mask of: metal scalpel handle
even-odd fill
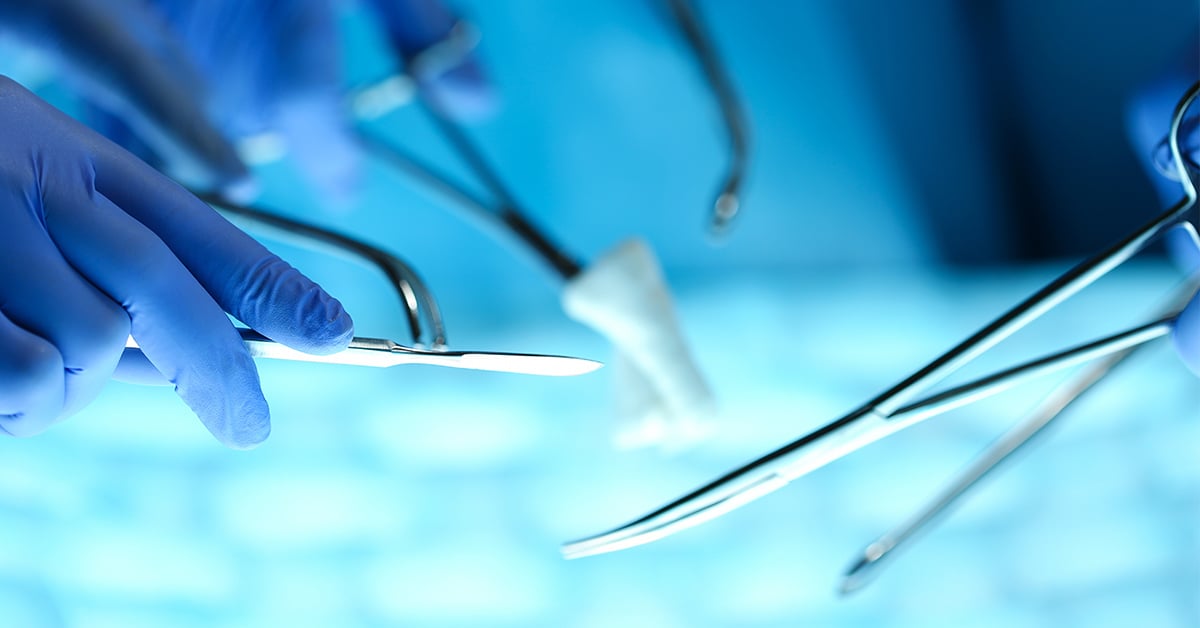
[[[383,368],[405,364],[421,364],[445,367],[546,376],[572,376],[585,374],[601,367],[602,363],[582,358],[552,355],[494,352],[450,351],[423,350],[405,346],[386,339],[355,337],[346,350],[326,355],[313,355],[296,350],[276,342],[251,329],[237,328],[252,357],[298,361],[367,366]],[[132,336],[126,343],[126,349],[140,349]]]

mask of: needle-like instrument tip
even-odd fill
[[[634,526],[624,526],[605,533],[563,544],[560,550],[564,559],[570,560],[614,552],[644,544],[666,535],[654,533],[653,529],[648,532],[644,530],[640,531]]]
[[[844,596],[857,592],[872,581],[880,562],[892,548],[893,544],[881,541],[872,544],[867,547],[859,558],[843,575],[838,587],[838,593]]]
[[[571,560],[596,555],[596,554],[607,553],[601,546],[590,547],[585,543],[568,543],[560,547],[561,556],[566,560]]]
[[[842,577],[838,587],[838,595],[845,596],[855,593],[866,585],[869,581],[870,568],[869,567],[870,563],[864,558],[857,563],[845,573]]]
[[[738,194],[734,191],[724,191],[717,198],[713,206],[713,211],[711,216],[710,229],[714,236],[721,236],[729,230],[731,222],[740,210],[740,200]]]

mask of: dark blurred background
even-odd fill
[[[1077,1],[989,0],[974,2],[934,0],[920,3],[852,2],[839,3],[849,31],[905,172],[913,181],[928,217],[926,223],[949,261],[969,263],[1082,255],[1108,244],[1157,207],[1126,137],[1126,114],[1137,91],[1187,57],[1197,57],[1198,3],[1193,0],[1169,0],[1133,3],[1101,3]]]

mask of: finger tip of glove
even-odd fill
[[[300,325],[303,331],[303,340],[297,348],[313,354],[324,355],[344,350],[349,344],[354,335],[354,322],[338,300],[322,292],[317,297],[313,305],[309,308]]]
[[[256,449],[266,441],[270,434],[270,426],[268,421],[259,429],[239,431],[230,438],[223,441],[231,449],[239,451],[247,451]]]
[[[223,433],[218,436],[219,440],[228,447],[235,450],[248,450],[255,449],[268,439],[271,431],[270,416],[264,401],[256,399],[243,404],[241,408],[225,417]]]
[[[204,414],[198,413],[203,422],[215,438],[227,448],[235,450],[249,450],[257,448],[269,437],[271,430],[269,413],[265,409],[265,404],[260,400],[258,404],[243,404],[244,409],[239,412],[227,413],[223,416],[205,419]],[[261,404],[262,408],[248,407]]]
[[[332,331],[322,337],[314,339],[314,343],[305,349],[306,352],[316,355],[330,355],[347,349],[353,337],[353,328],[351,327],[340,332]]]
[[[226,353],[216,360],[185,371],[173,378],[177,394],[192,410],[211,434],[226,447],[239,450],[252,449],[267,439],[271,430],[270,410],[260,386],[257,370],[250,355],[243,350]]]
[[[255,264],[247,279],[239,283],[235,292],[233,313],[246,324],[276,341],[303,352],[315,354],[332,353],[346,348],[355,330],[352,320],[339,301],[293,267],[274,255],[268,255],[262,263]]]
[[[0,433],[17,438],[27,438],[38,435],[44,432],[49,428],[51,421],[45,420],[31,420],[26,416],[22,414],[14,415],[0,415]]]

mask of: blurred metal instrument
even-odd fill
[[[566,544],[562,550],[567,559],[615,551],[648,543],[713,519],[771,493],[810,472],[878,440],[951,409],[961,407],[1004,390],[1032,376],[1123,353],[1170,332],[1177,310],[1146,324],[1029,362],[921,399],[918,395],[1140,252],[1170,228],[1180,225],[1195,232],[1186,217],[1197,201],[1197,189],[1180,154],[1179,131],[1184,116],[1200,91],[1200,82],[1189,89],[1175,109],[1168,137],[1185,195],[1174,206],[1109,249],[1079,264],[938,358],[856,410],[748,464],[735,469],[665,506],[616,529]]]
[[[748,167],[750,148],[749,126],[744,109],[730,77],[693,0],[667,0],[682,33],[693,51],[708,84],[719,106],[725,125],[729,147],[729,161],[713,204],[709,228],[715,235],[723,235],[741,209],[741,188]]]
[[[415,102],[430,119],[438,132],[491,197],[491,202],[480,198],[445,173],[395,142],[386,140],[359,125],[357,129],[359,139],[366,150],[429,187],[472,215],[496,224],[552,268],[561,278],[569,280],[580,272],[583,265],[578,258],[556,243],[530,219],[529,215],[467,132],[428,92],[419,88],[419,76],[453,66],[478,45],[479,33],[469,22],[460,20],[447,39],[430,53],[406,60],[407,74],[395,74],[356,90],[349,96],[349,109],[360,122],[378,118],[402,106]],[[710,231],[718,236],[726,233],[742,206],[741,189],[748,166],[750,149],[749,125],[745,111],[731,78],[695,4],[690,0],[665,0],[670,12],[702,72],[707,86],[718,106],[725,127],[729,150],[728,164],[720,181],[709,219]]]
[[[460,20],[442,45],[435,46],[434,61],[426,61],[426,54],[404,59],[407,74],[396,74],[354,90],[348,95],[348,109],[358,123],[355,128],[359,142],[367,152],[376,156],[385,164],[410,176],[486,227],[497,228],[501,233],[515,238],[522,247],[548,266],[563,280],[569,280],[581,272],[583,265],[529,218],[529,213],[517,200],[506,183],[467,132],[429,91],[420,88],[422,72],[436,72],[439,68],[452,67],[475,48],[479,38],[477,30],[468,22]],[[387,140],[361,123],[382,117],[399,108],[415,103],[473,177],[487,192],[491,199],[483,199],[447,173],[393,141]]]

